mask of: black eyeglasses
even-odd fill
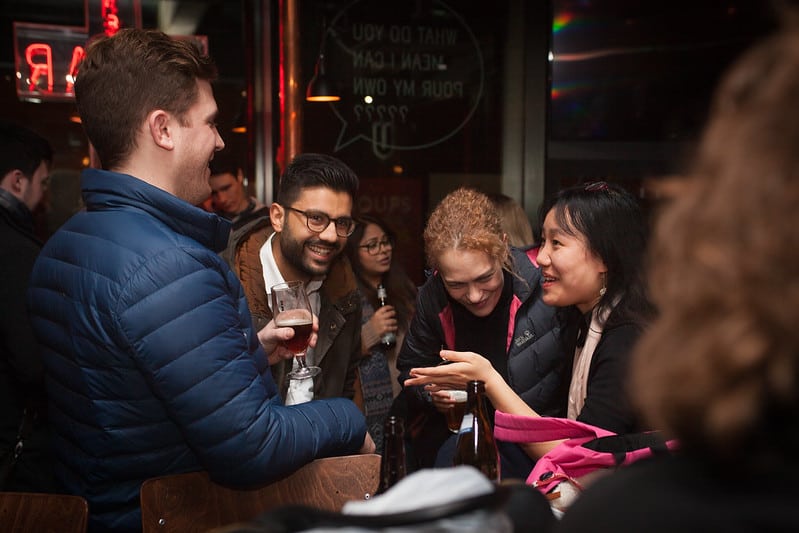
[[[389,238],[378,241],[372,241],[368,243],[363,245],[359,245],[359,248],[365,248],[369,255],[375,255],[379,254],[382,249],[388,250],[392,250],[393,246],[393,241]]]
[[[309,230],[316,233],[321,233],[328,227],[331,222],[334,223],[336,234],[341,237],[347,237],[352,234],[355,228],[356,224],[355,220],[349,217],[341,217],[333,219],[328,215],[322,212],[316,211],[305,211],[287,206],[283,206],[284,208],[298,213],[304,216],[306,220],[306,224]]]

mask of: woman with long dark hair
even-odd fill
[[[393,400],[400,392],[396,362],[397,354],[414,310],[416,287],[395,259],[394,250],[396,236],[386,222],[374,216],[364,215],[359,218],[355,231],[348,239],[345,251],[352,266],[362,298],[363,313],[361,336],[364,357],[359,364],[360,391],[370,433],[374,439],[379,452],[382,448],[383,422],[390,409]],[[378,295],[378,287],[384,288],[386,305],[381,306]],[[393,342],[384,342],[387,334],[393,337]]]
[[[645,419],[680,443],[679,452],[625,468],[590,487],[564,516],[560,530],[571,532],[598,531],[799,531],[799,472],[797,414],[799,407],[799,226],[796,222],[799,205],[799,101],[799,10],[784,11],[783,29],[746,52],[722,79],[693,161],[658,218],[651,254],[651,291],[660,313],[637,347],[631,363],[631,392]]]

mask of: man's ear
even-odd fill
[[[165,111],[160,109],[156,109],[149,113],[147,117],[147,125],[149,133],[155,144],[160,147],[167,150],[173,150],[175,146],[174,132],[172,130],[173,117]]]
[[[6,173],[0,180],[0,187],[18,197],[23,193],[26,187],[26,183],[28,180],[20,169],[13,169]]]
[[[285,221],[286,211],[279,203],[273,202],[270,207],[270,221],[273,228],[275,232],[281,232]]]

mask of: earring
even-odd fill
[[[602,274],[603,280],[603,285],[599,292],[600,297],[604,297],[607,291],[606,284],[607,283],[606,279],[606,274]]]
[[[600,298],[601,297],[602,297],[606,294],[607,290],[607,288],[603,286],[599,291]]]

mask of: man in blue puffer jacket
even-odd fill
[[[256,334],[240,282],[217,253],[226,246],[230,223],[196,207],[209,193],[209,162],[224,145],[214,123],[217,110],[210,83],[216,74],[213,64],[190,43],[174,40],[159,31],[128,29],[90,44],[75,85],[77,104],[86,131],[105,170],[86,169],[81,183],[86,210],[74,216],[47,242],[34,267],[28,299],[35,332],[43,350],[58,476],[66,491],[88,498],[91,531],[140,531],[139,488],[148,477],[205,469],[219,483],[242,487],[276,480],[317,457],[373,451],[362,414],[350,400],[336,399],[285,407],[280,400],[260,341],[273,347],[278,337],[291,334],[271,325]]]

